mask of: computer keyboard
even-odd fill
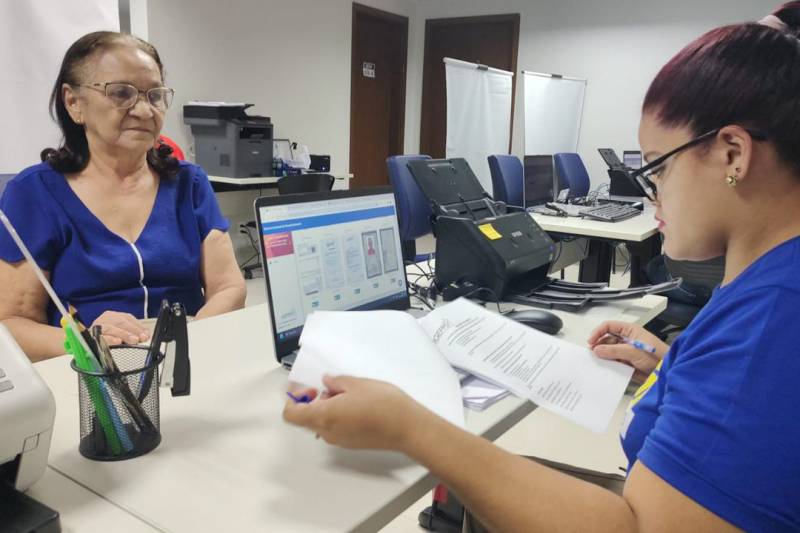
[[[622,204],[609,203],[592,207],[588,207],[583,209],[580,214],[582,217],[609,222],[615,222],[624,220],[639,215],[642,211],[634,207]]]

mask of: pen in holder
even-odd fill
[[[149,347],[131,346],[125,345],[109,348],[102,335],[102,327],[94,326],[88,331],[77,317],[77,312],[70,307],[78,334],[66,327],[66,350],[74,356],[71,366],[79,374],[80,404],[80,453],[89,459],[109,461],[126,459],[142,455],[157,447],[161,440],[160,429],[159,387],[169,387],[173,397],[190,395],[190,368],[185,310],[180,303],[171,304],[163,300]],[[96,357],[86,355],[79,345],[80,339]],[[159,366],[163,360],[165,368],[159,377]]]
[[[93,371],[81,369],[73,359],[70,366],[78,373],[79,387],[80,434],[79,451],[83,456],[93,460],[110,461],[128,459],[142,455],[156,448],[161,441],[160,426],[160,410],[158,388],[159,381],[158,376],[159,365],[165,357],[159,352],[154,358],[147,347],[131,346],[110,347],[114,371]]]

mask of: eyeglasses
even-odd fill
[[[657,197],[657,188],[651,179],[657,179],[664,170],[666,161],[671,157],[683,151],[698,145],[715,137],[722,128],[717,128],[701,135],[674,149],[661,156],[644,166],[628,174],[641,193],[652,201],[656,201]],[[754,140],[763,141],[767,140],[767,135],[761,132],[745,129]]]
[[[112,82],[106,83],[96,83],[89,85],[80,85],[80,86],[103,92],[114,104],[117,108],[124,109],[128,109],[134,106],[138,100],[140,94],[144,94],[148,103],[154,108],[160,111],[166,111],[171,105],[174,94],[174,90],[166,87],[156,87],[142,91],[132,85],[126,83]]]

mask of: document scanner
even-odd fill
[[[57,513],[22,493],[42,477],[46,469],[55,415],[55,402],[52,392],[38,374],[7,328],[0,323],[0,429],[0,520],[0,529],[12,531],[59,531],[60,527]]]
[[[460,284],[467,282],[491,291],[498,300],[510,292],[528,291],[549,283],[547,273],[555,254],[555,243],[525,211],[509,212],[504,204],[494,201],[483,188],[464,158],[447,160],[422,160],[409,162],[409,167],[422,192],[431,202],[434,215],[433,225],[436,236],[436,256],[435,279],[437,286],[443,287],[450,283]]]

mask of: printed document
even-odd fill
[[[559,339],[518,323],[464,299],[460,299],[436,309],[418,321],[450,364],[505,388],[519,396],[529,398],[537,404],[596,432],[604,432],[625,390],[633,371],[631,367],[620,363],[598,359],[588,349]]]

